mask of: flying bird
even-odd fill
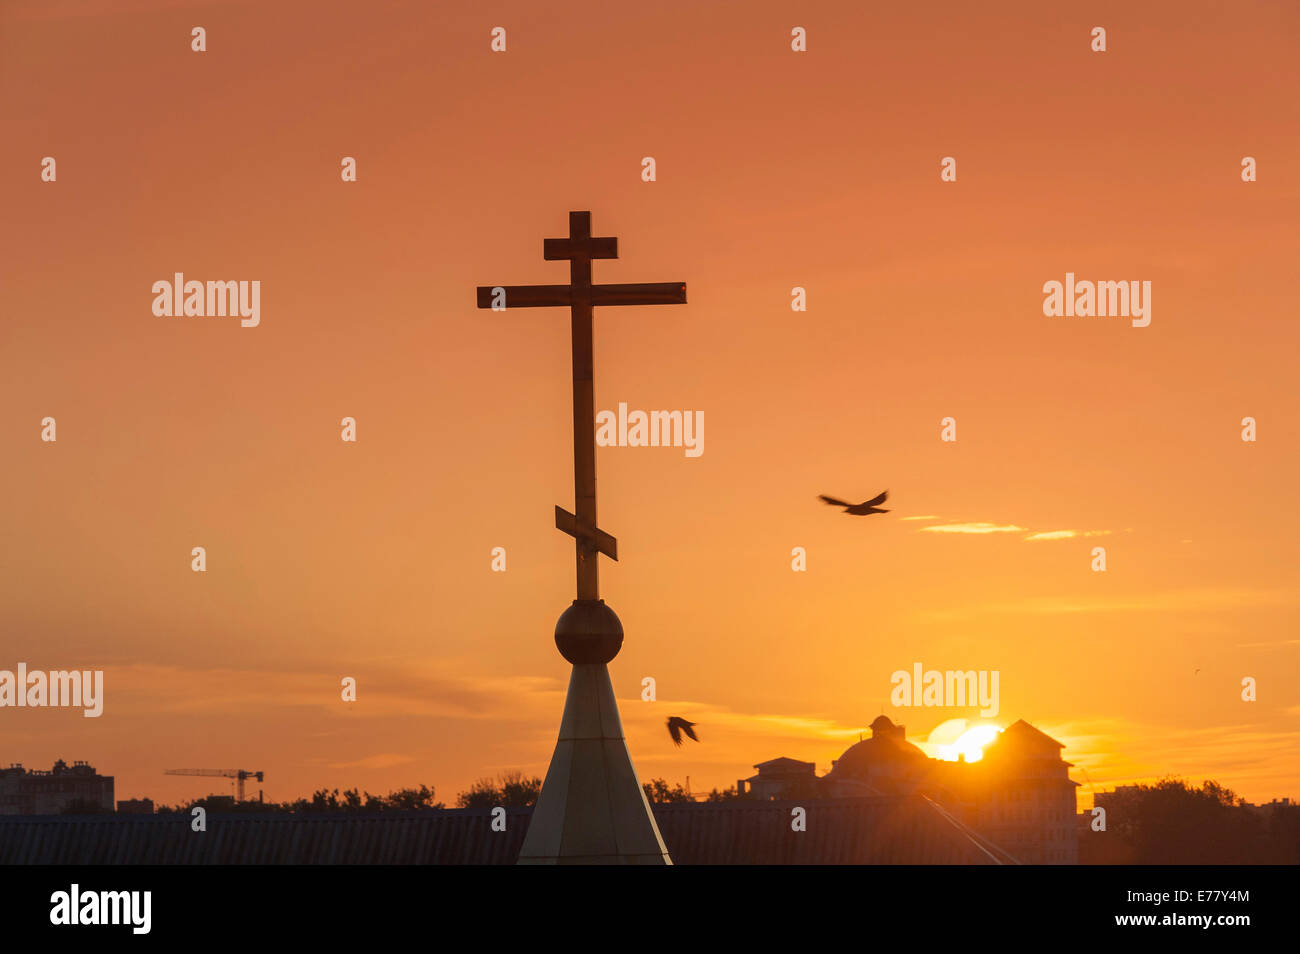
[[[699,740],[692,727],[696,724],[679,717],[671,717],[667,719],[667,727],[674,744],[678,746],[682,745],[682,733],[684,732],[687,737],[698,742]]]
[[[818,495],[821,500],[830,505],[844,507],[846,513],[853,515],[865,515],[890,512],[886,509],[881,509],[877,506],[886,501],[888,496],[888,489],[877,496],[860,504],[852,504],[842,500],[825,495]]]

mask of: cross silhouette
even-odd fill
[[[477,307],[498,310],[506,308],[570,306],[571,314],[574,446],[575,514],[555,506],[556,527],[575,538],[577,593],[578,600],[599,600],[597,555],[602,553],[617,561],[617,540],[597,527],[595,456],[595,422],[593,376],[593,306],[602,305],[678,304],[687,302],[685,282],[592,285],[592,260],[618,258],[616,237],[592,237],[590,211],[570,211],[568,238],[544,238],[543,259],[570,261],[570,284],[562,285],[477,286]]]

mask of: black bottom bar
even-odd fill
[[[151,938],[188,943],[218,928],[223,938],[254,941],[335,942],[345,938],[419,937],[435,945],[471,935],[489,946],[547,940],[566,948],[597,927],[646,944],[667,946],[685,930],[696,947],[704,939],[770,945],[776,936],[811,943],[848,931],[868,947],[887,935],[913,937],[924,951],[936,939],[957,939],[981,945],[1049,928],[1059,940],[1132,937],[1179,944],[1196,935],[1227,946],[1261,931],[1283,931],[1292,917],[1295,867],[1108,868],[1094,867],[714,867],[639,869],[387,866],[34,867],[0,870],[0,919],[7,940],[28,937],[86,941],[117,936],[129,944]],[[149,892],[149,934],[135,934],[132,925],[52,925],[55,892],[70,895],[74,883],[84,904],[87,892]]]

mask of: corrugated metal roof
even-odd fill
[[[988,850],[988,843],[921,795],[796,801],[737,801],[725,803],[675,803],[656,806],[655,816],[675,864],[992,864],[1015,863],[1008,854]],[[792,831],[792,809],[802,806],[806,812],[806,831]]]
[[[517,859],[532,809],[508,810],[506,832],[492,832],[490,809],[371,814],[208,815],[206,832],[192,832],[189,815],[0,816],[0,864],[512,864]],[[734,801],[718,803],[671,803],[654,806],[654,815],[675,864],[1015,864],[1015,860],[922,796],[793,801]],[[806,831],[792,831],[792,808],[806,810]]]

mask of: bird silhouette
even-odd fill
[[[682,743],[682,732],[691,739],[698,742],[699,740],[692,727],[696,724],[679,717],[669,717],[666,722],[669,733],[675,745],[680,746]]]
[[[886,509],[881,509],[877,506],[886,501],[888,496],[888,489],[886,491],[871,499],[859,504],[852,504],[836,498],[825,495],[819,495],[819,499],[830,505],[839,506],[845,508],[845,512],[852,515],[866,515],[890,512]]]

